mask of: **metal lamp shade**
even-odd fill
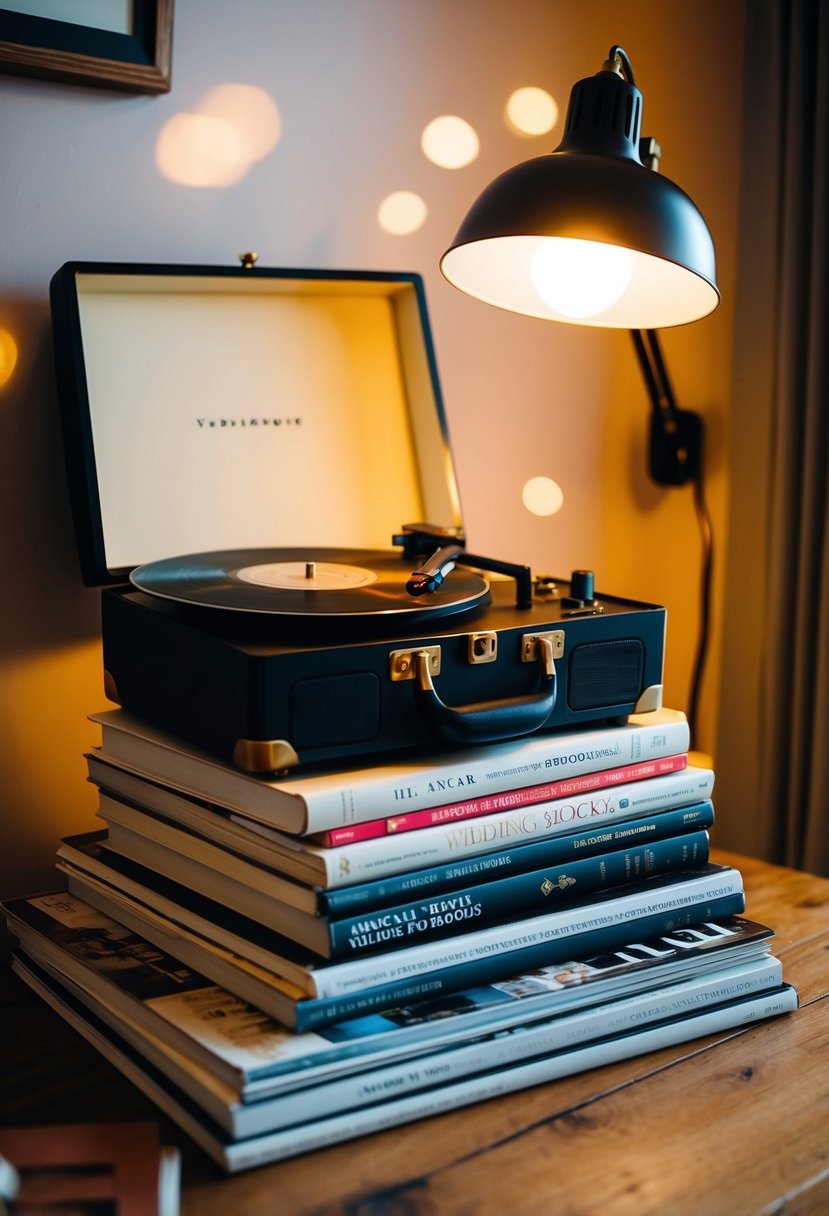
[[[691,199],[672,181],[642,164],[638,153],[641,94],[613,72],[604,71],[574,86],[562,144],[553,152],[515,166],[496,178],[475,201],[440,264],[444,276],[461,290],[488,303],[523,314],[575,324],[634,329],[651,329],[694,321],[713,311],[719,302],[714,249],[708,227]],[[584,248],[575,242],[626,250],[627,282],[619,297],[592,314],[569,315],[541,297],[535,285],[533,269],[539,247],[550,240],[577,253]]]

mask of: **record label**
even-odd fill
[[[306,592],[313,591],[345,589],[370,585],[377,580],[377,574],[371,569],[343,564],[307,560],[298,562],[276,562],[241,568],[237,571],[237,577],[244,581],[258,586]]]

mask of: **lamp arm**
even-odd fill
[[[696,738],[698,709],[707,656],[710,620],[713,567],[713,529],[704,494],[702,461],[703,449],[703,422],[700,415],[677,406],[656,331],[631,330],[631,334],[652,406],[650,426],[649,469],[651,477],[660,485],[681,487],[691,480],[694,506],[700,531],[702,554],[700,597],[700,624],[688,705],[688,716],[692,737]]]
[[[631,335],[654,412],[660,415],[672,415],[678,410],[656,330],[632,330]]]
[[[701,416],[693,411],[681,409],[677,406],[656,331],[632,330],[631,334],[652,406],[650,431],[649,470],[652,477],[658,484],[669,486],[681,486],[701,478],[703,438],[703,425]]]

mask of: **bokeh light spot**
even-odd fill
[[[442,168],[455,169],[463,167],[474,161],[478,154],[480,145],[477,133],[467,121],[457,116],[443,115],[432,120],[423,131],[421,138],[421,145],[424,155],[432,162]]]
[[[426,204],[422,198],[414,192],[400,191],[389,195],[381,203],[377,213],[378,222],[381,228],[392,235],[408,235],[418,230],[425,222],[428,212]]]
[[[518,89],[509,98],[506,105],[506,116],[509,127],[516,133],[526,136],[536,136],[544,134],[552,130],[558,118],[558,107],[552,96],[543,89],[535,86],[527,86]]]
[[[173,182],[186,186],[222,188],[234,185],[245,176],[254,163],[267,155],[277,143],[282,133],[281,119],[277,106],[267,92],[255,86],[224,84],[209,91],[193,112],[180,112],[173,115],[161,129],[156,145],[156,164],[161,173]]]
[[[241,180],[249,168],[250,162],[241,149],[235,132],[231,125],[216,118],[199,114],[182,112],[172,116],[161,130],[156,146],[156,163],[161,172],[170,180],[178,184],[194,187],[228,187]]]
[[[18,352],[17,344],[11,333],[4,329],[0,329],[0,388],[4,387],[11,378],[17,362]]]
[[[281,118],[276,104],[266,91],[256,86],[233,84],[225,84],[212,89],[202,100],[197,109],[198,114],[216,118],[231,125],[248,158],[252,161],[262,159],[275,147],[282,133]]]
[[[527,510],[531,513],[538,516],[549,516],[558,512],[563,504],[564,496],[559,484],[547,476],[536,476],[528,480],[525,484],[522,491],[522,500]]]

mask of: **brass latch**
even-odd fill
[[[552,656],[554,660],[562,658],[564,654],[565,634],[564,630],[556,630],[546,632],[522,635],[521,644],[521,662],[535,662],[538,656],[538,642],[543,639],[549,641],[552,647]]]
[[[400,650],[389,652],[389,669],[392,682],[416,679],[416,673],[415,656],[420,653],[426,654],[428,661],[428,673],[433,676],[440,675],[441,665],[441,646],[423,646],[413,650]]]

